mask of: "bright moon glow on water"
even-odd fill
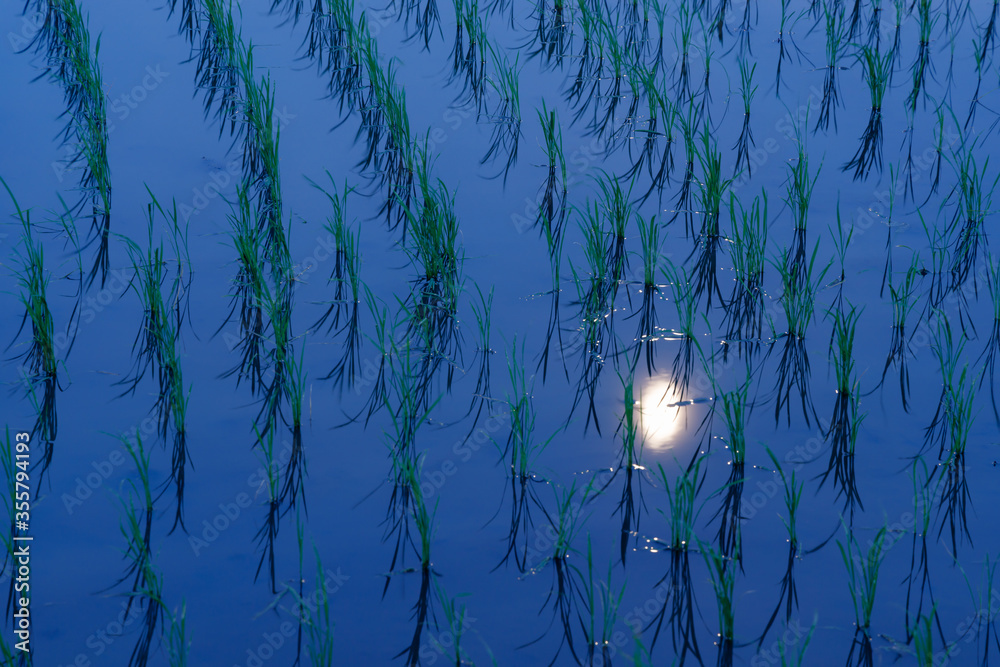
[[[644,446],[657,451],[667,450],[675,444],[676,438],[684,428],[682,405],[677,405],[682,398],[674,390],[669,376],[659,376],[648,379],[636,392],[636,407],[644,440]]]

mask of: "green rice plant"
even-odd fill
[[[675,65],[674,78],[675,89],[680,100],[690,99],[692,95],[690,80],[691,73],[690,56],[694,26],[694,21],[696,14],[690,0],[681,0],[677,9],[677,34],[675,38],[675,47],[679,57]]]
[[[767,191],[762,191],[761,196],[755,197],[749,208],[745,209],[737,199],[734,193],[730,193],[729,205],[731,222],[730,241],[732,248],[730,252],[735,282],[730,299],[724,303],[727,341],[736,340],[739,349],[753,350],[762,335],[764,311],[763,275],[766,262],[765,251],[767,240]]]
[[[619,377],[623,390],[623,413],[618,426],[618,430],[621,434],[623,449],[622,459],[625,468],[629,470],[639,465],[643,443],[639,440],[640,428],[640,422],[637,418],[638,411],[636,407],[638,403],[635,398],[633,374],[623,375],[619,372]]]
[[[458,220],[454,209],[455,197],[441,180],[433,181],[430,172],[429,156],[422,150],[417,174],[420,196],[420,202],[417,211],[406,211],[411,239],[408,252],[421,271],[421,279],[442,288],[446,295],[456,296],[459,267],[463,255],[458,244]]]
[[[788,645],[783,636],[778,638],[778,650],[782,667],[800,667],[804,664],[804,659],[810,642],[817,626],[814,619],[809,631],[797,647]],[[795,652],[790,651],[793,647]]]
[[[890,366],[896,365],[899,369],[901,398],[905,412],[909,410],[908,398],[910,391],[908,367],[908,360],[911,353],[909,338],[906,331],[907,320],[915,304],[915,280],[919,273],[918,258],[915,254],[900,285],[894,284],[891,274],[889,276],[889,288],[893,310],[892,334],[889,352],[887,356],[880,383],[884,382]]]
[[[977,359],[977,363],[982,362],[979,390],[988,377],[990,384],[990,394],[992,407],[996,421],[1000,424],[1000,409],[997,402],[996,391],[998,384],[996,380],[996,373],[997,361],[1000,356],[1000,260],[992,261],[988,258],[986,271],[987,285],[991,299],[993,320],[991,327],[991,332],[983,351]]]
[[[451,80],[462,78],[462,90],[458,98],[465,103],[472,103],[481,111],[485,91],[487,52],[491,48],[483,22],[478,0],[453,0],[456,18],[456,33],[451,55],[452,63]]]
[[[749,376],[747,381],[732,391],[726,392],[716,392],[716,413],[721,412],[728,434],[727,447],[730,451],[733,466],[742,467],[745,461],[746,447],[745,428],[749,406],[747,401],[750,382]]]
[[[727,643],[730,654],[734,637],[734,598],[736,573],[737,569],[732,561],[709,545],[699,543],[699,547],[709,570],[713,591],[716,598],[718,610],[719,636],[721,640],[720,650],[725,651]]]
[[[813,318],[817,293],[830,264],[817,271],[815,263],[819,245],[818,241],[810,258],[801,262],[801,269],[789,260],[789,250],[783,249],[777,261],[771,263],[779,270],[782,284],[781,304],[786,320],[786,331],[779,336],[784,339],[782,355],[778,365],[776,390],[775,421],[779,420],[782,407],[786,409],[786,421],[790,423],[790,406],[792,396],[801,396],[803,413],[808,425],[811,413],[815,415],[809,384],[810,367],[805,342],[806,331]]]
[[[90,241],[98,246],[95,260],[88,277],[88,286],[100,274],[103,287],[109,268],[109,248],[112,187],[108,157],[108,137],[107,102],[99,60],[100,38],[96,41],[92,53],[90,32],[80,6],[75,0],[53,0],[37,4],[37,13],[45,18],[25,49],[45,56],[45,73],[63,87],[67,123],[60,135],[64,146],[71,146],[69,159],[58,165],[62,172],[79,169],[81,198],[72,211],[78,214],[90,202],[93,235]]]
[[[765,449],[783,483],[784,494],[783,498],[788,517],[782,517],[788,536],[790,549],[794,554],[798,554],[800,545],[797,517],[804,485],[796,480],[796,471],[794,466],[790,473],[786,475],[785,471],[775,454],[765,444]]]
[[[852,307],[846,315],[839,309],[835,310],[831,351],[836,377],[836,397],[832,413],[825,436],[832,446],[827,470],[821,473],[821,487],[832,473],[838,489],[836,497],[844,496],[845,502],[850,508],[852,518],[855,505],[863,508],[857,488],[854,464],[855,447],[860,426],[865,416],[859,413],[860,389],[855,370],[854,345],[856,325],[862,311]]]
[[[667,493],[670,514],[668,520],[671,528],[670,549],[676,552],[686,552],[695,540],[694,530],[695,522],[700,511],[700,507],[696,505],[696,497],[704,482],[705,477],[701,470],[703,457],[696,457],[688,467],[682,469],[672,486],[662,465],[657,463],[659,478]]]
[[[963,147],[960,153],[954,156],[953,161],[958,182],[952,193],[956,198],[955,209],[948,232],[955,238],[952,243],[951,282],[952,289],[959,289],[978,265],[980,248],[986,244],[985,220],[992,207],[992,195],[1000,178],[1000,174],[991,182],[985,178],[989,163],[988,157],[979,168],[971,149]],[[978,297],[978,284],[974,282],[975,291]]]
[[[772,265],[778,270],[781,279],[782,293],[780,299],[787,323],[784,335],[792,337],[804,338],[808,327],[814,316],[817,293],[829,268],[829,263],[817,272],[816,261],[819,244],[817,243],[802,272],[796,271],[789,259],[789,249],[783,249],[777,261],[772,261]]]
[[[556,496],[556,520],[552,522],[555,530],[555,536],[551,556],[547,559],[564,565],[572,549],[572,544],[582,527],[582,509],[586,504],[591,495],[593,489],[591,481],[582,491],[582,496],[577,501],[577,484],[575,479],[570,487],[555,487],[554,492]]]
[[[7,183],[0,179],[15,207],[17,216],[22,226],[21,245],[23,250],[15,250],[19,265],[16,276],[20,291],[19,298],[25,309],[15,338],[30,324],[31,338],[26,350],[20,355],[19,374],[33,400],[37,403],[37,416],[33,432],[39,439],[46,443],[46,451],[42,466],[43,474],[51,460],[53,443],[56,437],[58,424],[55,400],[58,383],[58,361],[56,355],[54,320],[48,299],[49,272],[45,269],[43,246],[32,235],[33,224],[30,219],[30,212],[21,209]],[[38,386],[42,386],[43,398],[39,401],[34,398]]]
[[[439,584],[435,582],[438,600],[445,619],[444,627],[439,635],[442,639],[432,635],[430,639],[433,646],[438,650],[440,654],[448,657],[449,662],[453,662],[458,667],[467,664],[474,664],[466,650],[462,648],[462,639],[472,619],[467,617],[467,611],[464,604],[460,605],[454,597],[449,596]],[[443,637],[447,637],[450,641],[445,641]]]
[[[747,178],[752,174],[749,152],[749,148],[756,145],[750,124],[751,116],[751,105],[757,90],[758,86],[754,84],[753,79],[757,64],[749,65],[746,60],[740,59],[739,63],[741,83],[740,93],[743,104],[743,119],[741,133],[733,148],[737,153],[734,165],[733,178],[739,173],[741,164],[745,163]]]
[[[870,636],[871,617],[875,601],[879,572],[886,553],[886,544],[887,528],[883,526],[877,532],[874,539],[870,541],[867,553],[862,552],[853,531],[845,526],[847,538],[846,544],[838,540],[837,544],[849,578],[849,589],[855,610],[857,627],[866,636]]]
[[[975,403],[975,380],[966,365],[962,370],[957,379],[947,383],[946,390],[946,400],[948,415],[947,421],[949,428],[949,460],[959,460],[964,456],[975,415],[973,411]]]
[[[319,667],[331,667],[334,663],[334,646],[333,629],[335,625],[331,615],[329,599],[331,591],[327,589],[326,574],[318,548],[314,545],[314,552],[316,563],[316,572],[315,576],[316,592],[307,600],[298,592],[291,588],[287,589],[295,599],[301,615],[299,620],[306,628],[308,641],[307,650],[312,665]]]
[[[134,603],[142,616],[139,636],[130,658],[129,665],[146,665],[161,617],[162,597],[162,576],[153,566],[150,542],[150,534],[153,504],[148,478],[149,457],[137,436],[137,445],[134,450],[127,439],[123,439],[130,455],[137,466],[142,492],[131,479],[122,484],[124,492],[117,497],[123,516],[120,529],[126,543],[124,557],[128,563],[125,574],[114,583],[112,588],[131,579],[125,613],[127,617]]]
[[[802,231],[807,229],[809,207],[811,199],[822,165],[818,168],[814,174],[810,174],[808,157],[804,140],[800,137],[797,142],[797,158],[794,164],[789,167],[789,177],[786,183],[786,197],[785,201],[791,210],[795,230]]]
[[[417,2],[408,2],[401,0],[391,0],[387,8],[389,10],[396,10],[399,20],[403,21],[409,33],[408,38],[418,37],[423,41],[425,49],[429,49],[429,44],[436,30],[441,36],[441,19],[436,0],[421,0]],[[395,8],[398,3],[398,10]]]
[[[669,390],[682,395],[686,393],[695,371],[697,361],[705,356],[696,332],[695,325],[696,317],[699,313],[698,294],[684,266],[677,266],[668,260],[662,274],[670,284],[679,325],[673,331],[674,336],[680,343],[673,361]]]
[[[543,131],[544,149],[547,159],[547,176],[542,188],[542,194],[534,226],[539,227],[546,240],[553,274],[553,283],[558,285],[560,261],[564,227],[567,213],[567,195],[568,189],[567,166],[563,148],[562,132],[556,112],[548,109],[544,100],[538,116]]]
[[[911,68],[912,78],[912,87],[907,99],[907,104],[911,113],[915,112],[917,103],[921,96],[923,90],[926,96],[925,83],[928,75],[933,76],[933,67],[930,55],[930,44],[932,37],[933,29],[938,17],[934,15],[930,0],[916,0],[918,19],[919,41],[917,55]]]
[[[605,174],[598,182],[601,195],[599,206],[608,223],[609,233],[610,238],[605,250],[606,258],[606,263],[610,270],[609,280],[616,284],[622,280],[628,267],[628,255],[625,251],[624,246],[629,229],[635,216],[635,212],[630,204],[631,192],[631,183],[628,190],[624,191],[618,178],[610,178]]]
[[[702,179],[698,184],[698,202],[703,216],[703,220],[699,236],[702,238],[719,236],[719,224],[721,205],[727,191],[732,184],[732,179],[725,179],[721,176],[722,170],[721,162],[722,156],[706,127],[701,134],[701,149],[695,148],[695,152],[702,172]]]
[[[934,625],[936,617],[936,608],[932,608],[928,615],[921,615],[916,619],[912,628],[908,628],[908,632],[914,637],[914,651],[917,665],[921,667],[932,667],[939,662],[940,658],[935,655],[933,645]]]
[[[934,338],[930,348],[938,363],[942,384],[937,407],[930,424],[925,428],[924,441],[925,449],[937,443],[939,455],[943,457],[946,452],[957,454],[964,450],[964,446],[958,449],[954,446],[956,442],[955,436],[961,435],[966,428],[962,425],[954,423],[956,419],[967,419],[971,417],[967,412],[966,400],[971,402],[971,398],[966,396],[975,389],[973,385],[966,385],[967,375],[967,368],[963,368],[961,374],[957,376],[959,360],[962,356],[967,340],[964,336],[955,342],[950,323],[939,311],[935,323]],[[960,387],[955,387],[957,379]]]
[[[265,369],[260,409],[254,423],[264,432],[276,427],[279,419],[285,421],[283,407],[289,398],[290,368],[294,363],[294,355],[292,347],[293,337],[291,326],[292,297],[291,290],[286,287],[269,288],[266,283],[261,298],[262,311],[269,324],[270,334],[266,341],[267,345],[262,364]]]
[[[548,445],[554,436],[539,442],[534,433],[536,416],[532,398],[534,378],[527,378],[524,366],[524,346],[522,345],[519,359],[516,338],[512,345],[507,364],[511,390],[507,397],[506,402],[509,414],[510,432],[503,452],[504,456],[510,454],[511,475],[516,479],[525,480],[531,476],[533,463],[537,457]]]
[[[643,281],[642,285],[644,291],[654,292],[658,289],[656,280],[663,260],[661,255],[663,243],[661,226],[657,223],[655,214],[648,219],[637,216],[639,230],[643,271]]]
[[[424,499],[421,484],[421,478],[422,458],[415,458],[406,454],[396,459],[399,465],[397,472],[398,476],[407,486],[412,502],[412,516],[419,535],[420,545],[418,552],[422,569],[426,571],[431,567],[431,559],[430,555],[434,516],[436,515],[437,500],[433,509],[428,509]]]
[[[843,166],[843,171],[854,170],[854,180],[867,177],[873,166],[881,173],[882,167],[882,106],[885,93],[892,72],[892,53],[883,55],[864,45],[860,58],[864,66],[864,76],[870,93],[871,109],[867,125],[861,136],[859,147],[851,160]]]
[[[828,130],[831,119],[836,130],[836,109],[839,105],[839,88],[837,80],[837,74],[840,69],[840,59],[845,47],[845,41],[851,39],[844,25],[844,7],[838,3],[823,2],[823,8],[825,19],[826,43],[826,61],[823,91],[818,118],[814,128],[814,132],[820,129]]]
[[[629,76],[632,87],[638,88],[636,100],[645,99],[647,106],[647,112],[644,127],[638,127],[638,121],[634,132],[643,136],[641,151],[636,157],[632,157],[633,140],[628,143],[630,157],[632,165],[624,177],[632,180],[644,170],[650,179],[649,188],[639,198],[640,203],[649,198],[655,191],[660,199],[674,167],[673,147],[675,143],[674,132],[679,112],[678,108],[665,92],[664,74],[657,68],[638,65],[631,69]],[[636,116],[640,110],[636,107]]]
[[[230,347],[240,347],[240,363],[223,374],[223,378],[237,375],[237,387],[244,379],[249,381],[252,394],[256,394],[259,388],[263,388],[263,374],[265,327],[263,307],[263,297],[268,287],[263,265],[262,237],[256,227],[256,213],[247,188],[244,183],[237,187],[237,199],[229,218],[232,230],[231,237],[236,252],[239,269],[232,283],[231,307],[228,315],[217,331],[216,335],[230,322],[238,311],[238,335]]]
[[[168,613],[169,619],[169,626],[165,628],[163,642],[165,646],[170,667],[187,667],[191,644],[187,631],[186,618],[186,603],[182,602],[179,612],[176,608],[172,613]]]
[[[337,187],[331,173],[327,171],[331,186],[330,191],[310,180],[311,184],[326,196],[332,206],[332,215],[327,218],[323,228],[334,238],[334,265],[327,283],[334,283],[334,297],[321,318],[311,328],[319,328],[329,319],[328,333],[339,327],[342,319],[353,310],[360,301],[360,271],[361,257],[359,249],[359,235],[352,230],[347,218],[348,197],[355,189],[345,184],[342,190]]]
[[[625,591],[625,586],[614,590],[611,584],[614,562],[610,563],[606,580],[601,582],[595,582],[591,537],[588,534],[587,565],[587,579],[584,584],[584,603],[588,621],[582,624],[584,637],[587,647],[587,664],[609,664],[612,656],[612,636],[618,613]],[[597,628],[598,607],[600,611],[600,635]]]
[[[503,155],[503,168],[504,184],[517,159],[520,136],[521,112],[520,108],[519,77],[520,71],[517,58],[511,63],[504,52],[494,48],[493,44],[489,44],[489,49],[496,72],[485,79],[494,92],[497,100],[486,119],[494,126],[487,154],[479,162],[484,165],[490,163]]]
[[[196,64],[196,86],[205,93],[203,104],[206,117],[210,114],[219,122],[220,136],[228,127],[230,134],[235,134],[238,126],[241,83],[237,65],[239,48],[242,40],[232,14],[232,5],[222,0],[204,0],[199,18],[201,41]],[[212,109],[218,98],[218,105],[213,113]]]
[[[785,60],[791,61],[793,57],[802,57],[802,50],[794,43],[794,26],[805,12],[795,13],[790,10],[792,0],[781,0],[781,15],[777,39],[778,49],[778,61],[775,76],[775,88],[776,96],[780,98],[781,88],[781,76],[782,66]],[[817,3],[813,2],[813,7],[818,7]]]

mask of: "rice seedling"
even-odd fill
[[[416,526],[420,542],[418,552],[421,568],[426,571],[431,567],[430,551],[434,517],[437,509],[436,503],[434,509],[429,509],[425,502],[421,485],[421,475],[422,459],[415,459],[410,456],[405,456],[401,459],[402,464],[398,472],[402,480],[407,484],[412,501],[412,517]]]
[[[314,552],[316,564],[315,579],[316,590],[308,601],[299,593],[292,589],[288,589],[296,601],[301,615],[299,622],[306,627],[308,639],[307,650],[312,665],[319,667],[331,667],[334,663],[333,629],[335,625],[330,613],[330,592],[327,585],[326,574],[318,547],[314,546]]]
[[[609,564],[607,577],[605,581],[595,583],[592,544],[588,534],[587,567],[587,579],[584,584],[584,607],[589,621],[582,624],[584,638],[587,646],[586,659],[589,664],[608,664],[612,656],[612,645],[611,640],[618,613],[625,591],[625,586],[613,589],[611,583],[614,563]],[[598,608],[600,608],[600,633],[598,634],[597,626]]]
[[[672,222],[683,213],[685,224],[685,235],[693,239],[695,238],[694,224],[694,211],[691,200],[693,196],[692,186],[696,185],[695,171],[694,167],[697,153],[696,140],[697,125],[700,119],[695,113],[695,108],[690,106],[686,115],[679,116],[678,120],[682,133],[686,158],[684,171],[677,197],[674,204],[673,215],[668,222]]]
[[[459,101],[476,106],[477,110],[481,110],[485,88],[486,77],[487,51],[492,48],[488,42],[479,7],[478,0],[454,0],[456,19],[456,33],[451,55],[452,63],[452,80],[462,79],[462,89],[459,95]]]
[[[984,221],[992,206],[992,194],[1000,180],[1000,174],[991,182],[985,179],[989,163],[988,157],[979,168],[971,149],[966,149],[954,157],[954,164],[958,181],[951,194],[956,197],[955,210],[948,232],[954,237],[950,272],[952,280],[951,288],[955,290],[964,285],[969,276],[978,266],[980,247],[986,244],[985,237]],[[978,283],[974,280],[973,285],[978,297]]]
[[[814,133],[820,129],[828,130],[831,120],[836,130],[836,110],[839,105],[839,88],[837,78],[837,72],[841,69],[839,62],[845,47],[844,42],[850,40],[850,31],[844,25],[844,8],[838,3],[824,3],[823,9],[825,17],[826,45],[826,62],[824,82],[819,114],[814,129]]]
[[[263,362],[265,382],[262,387],[261,405],[254,423],[264,433],[275,427],[279,420],[285,421],[283,406],[289,394],[290,368],[294,363],[294,354],[292,348],[293,337],[291,327],[292,294],[290,290],[279,287],[272,289],[265,285],[261,298],[261,306],[270,328],[269,346],[265,349]]]
[[[914,652],[917,664],[921,667],[931,667],[941,658],[935,654],[933,646],[933,627],[936,616],[936,609],[932,608],[928,616],[921,615],[916,619],[912,628],[908,628],[908,633],[914,638]]]
[[[708,305],[711,305],[713,293],[721,300],[723,299],[719,285],[717,259],[721,236],[719,224],[721,205],[726,192],[732,184],[732,179],[722,179],[721,155],[712,141],[706,128],[702,135],[702,148],[696,151],[702,172],[702,181],[698,183],[697,200],[703,216],[701,229],[696,239],[696,245],[687,259],[697,256],[693,269],[693,290],[699,300],[703,294],[707,295]]]
[[[953,396],[953,384],[955,380],[959,362],[967,340],[963,336],[956,344],[949,320],[938,310],[935,321],[934,338],[931,349],[937,361],[942,381],[942,387],[936,410],[929,425],[925,428],[924,441],[924,449],[930,448],[934,443],[938,444],[938,453],[942,458],[949,449],[949,440],[952,418],[956,413],[949,407],[949,401]]]
[[[419,277],[429,285],[441,289],[446,300],[451,301],[457,294],[459,268],[463,254],[458,246],[458,221],[454,209],[455,196],[442,181],[432,182],[430,172],[429,156],[422,150],[417,173],[420,196],[419,208],[415,211],[406,210],[411,242],[407,250],[412,260],[423,274]]]
[[[544,100],[538,115],[543,132],[545,153],[547,158],[547,177],[541,189],[542,193],[534,226],[539,227],[546,240],[553,274],[554,288],[559,282],[559,270],[564,227],[567,213],[567,200],[568,188],[566,159],[563,150],[562,131],[555,111],[549,111]]]
[[[454,662],[455,665],[474,664],[469,654],[462,646],[462,640],[473,618],[467,615],[467,606],[458,603],[457,599],[448,595],[440,584],[435,583],[436,595],[445,619],[443,627],[439,626],[439,637],[430,636],[431,643],[441,654],[448,657],[449,662]]]
[[[420,0],[416,2],[405,0],[390,0],[386,10],[397,11],[397,18],[403,22],[410,34],[409,38],[420,38],[424,44],[424,48],[429,50],[429,44],[436,30],[442,36],[441,17],[437,4],[437,0]]]
[[[58,370],[60,363],[56,356],[54,317],[49,304],[48,293],[50,275],[45,266],[43,246],[32,234],[33,224],[30,218],[30,212],[22,210],[6,181],[0,179],[14,205],[21,227],[21,250],[15,250],[19,266],[16,276],[20,292],[19,298],[24,310],[15,338],[19,336],[26,326],[30,326],[31,337],[26,350],[17,357],[22,360],[17,370],[30,396],[37,404],[37,415],[33,433],[46,444],[42,464],[42,476],[50,463],[53,453],[52,444],[56,438],[58,425],[55,397],[59,385]],[[41,386],[43,398],[38,401],[35,392]]]
[[[559,67],[562,63],[569,45],[570,25],[567,19],[568,9],[566,0],[552,0],[551,4],[544,1],[537,3],[533,15],[535,23],[529,47],[534,47],[529,51],[530,57],[539,57],[546,66],[554,64]],[[579,7],[585,19],[592,25],[596,14],[587,4],[586,0],[579,0]],[[512,2],[510,22],[514,26],[514,8]],[[492,0],[498,5],[505,0]]]
[[[618,130],[615,125],[618,108],[625,96],[623,86],[626,82],[628,66],[627,54],[618,39],[616,27],[610,24],[606,18],[600,18],[598,23],[602,49],[597,73],[597,78],[593,85],[590,97],[576,100],[581,103],[573,121],[580,121],[588,109],[593,105],[593,115],[586,128],[597,138],[602,139],[610,135],[612,140]]]
[[[696,498],[705,480],[705,476],[701,469],[703,458],[697,456],[687,467],[682,469],[672,486],[662,465],[658,463],[657,468],[660,480],[668,496],[669,520],[671,535],[669,549],[676,552],[683,552],[688,550],[695,541],[694,525],[701,508],[696,505]]]
[[[673,391],[682,400],[694,375],[696,361],[705,357],[695,331],[695,316],[699,309],[697,295],[686,270],[683,266],[675,266],[669,260],[663,270],[664,277],[671,286],[675,308],[678,316],[678,326],[673,332],[675,339],[679,341],[678,350],[673,360],[669,391]]]
[[[594,78],[600,76],[600,64],[598,60],[601,56],[602,44],[602,34],[600,30],[601,8],[592,6],[588,0],[577,0],[577,13],[576,20],[582,45],[575,55],[578,64],[565,98],[574,106],[594,94]],[[558,62],[561,63],[564,49],[560,48]],[[566,27],[560,27],[564,32]]]
[[[702,180],[698,182],[698,190],[697,197],[703,218],[699,238],[718,237],[721,205],[727,191],[732,184],[732,179],[726,179],[722,177],[722,156],[706,127],[701,134],[701,149],[695,147],[695,151],[702,174]]]
[[[783,291],[780,300],[786,319],[786,331],[778,337],[785,339],[777,374],[775,418],[777,424],[782,407],[786,412],[786,422],[790,423],[790,400],[795,389],[802,400],[803,414],[808,425],[810,413],[815,413],[809,387],[810,370],[807,351],[804,342],[806,331],[813,318],[817,292],[829,267],[829,263],[816,274],[816,259],[819,243],[800,272],[790,266],[788,249],[784,249],[777,261],[771,262],[780,273]]]
[[[789,622],[794,611],[798,606],[797,588],[794,576],[794,566],[802,551],[798,531],[797,518],[803,490],[803,483],[796,480],[796,471],[793,466],[790,474],[786,475],[785,471],[777,457],[765,444],[765,449],[778,475],[782,481],[784,501],[787,517],[781,517],[788,535],[788,553],[785,572],[780,585],[779,601],[768,621],[758,641],[758,648],[760,647],[784,606],[785,613],[785,624]]]
[[[862,135],[859,147],[852,159],[843,167],[845,172],[853,169],[855,180],[867,177],[873,166],[880,172],[882,168],[882,105],[885,92],[891,73],[891,54],[882,55],[866,46],[862,50],[861,58],[864,65],[865,79],[870,93],[871,109],[867,125]]]
[[[830,458],[826,469],[821,475],[820,488],[832,474],[838,498],[843,494],[845,504],[850,510],[850,515],[853,519],[855,506],[864,509],[857,488],[854,462],[855,449],[860,426],[865,416],[859,413],[860,391],[855,369],[854,347],[856,325],[862,313],[853,306],[846,315],[840,309],[833,313],[833,341],[830,352],[834,365],[836,377],[836,397],[833,411],[825,436],[831,445]]]
[[[730,453],[733,467],[742,467],[745,461],[746,447],[745,429],[747,417],[747,412],[750,407],[747,401],[750,382],[749,376],[746,382],[730,392],[716,392],[717,398],[715,411],[722,415],[728,434],[726,446]]]
[[[867,553],[863,552],[853,532],[845,526],[846,544],[838,540],[837,544],[848,575],[850,592],[854,608],[858,631],[870,638],[871,619],[875,601],[880,568],[885,557],[887,530],[884,526],[877,531],[875,537],[870,541]]]
[[[494,91],[497,100],[489,115],[484,118],[494,126],[487,154],[479,162],[484,165],[503,157],[503,175],[505,184],[510,171],[516,163],[520,137],[521,114],[520,110],[519,71],[517,57],[512,64],[504,53],[499,53],[491,43],[489,48],[496,71],[493,76],[487,76],[486,81]]]
[[[786,182],[786,196],[785,201],[792,213],[794,229],[798,231],[805,231],[807,227],[809,207],[813,192],[822,168],[822,163],[815,173],[810,174],[808,156],[803,138],[799,137],[797,141],[797,158],[794,164],[789,166],[789,176]]]
[[[632,87],[640,87],[634,105],[638,115],[638,103],[640,98],[645,100],[647,105],[647,116],[644,127],[636,127],[628,142],[629,154],[632,165],[624,177],[633,181],[640,172],[645,171],[650,179],[649,189],[639,198],[638,203],[645,202],[655,191],[659,199],[674,167],[673,149],[674,143],[674,131],[678,114],[677,106],[672,102],[663,90],[665,84],[658,68],[640,66],[632,68],[629,77]],[[641,149],[636,157],[632,157],[635,134],[642,134]]]
[[[933,66],[930,56],[930,44],[934,27],[938,17],[934,15],[930,0],[917,0],[917,5],[919,37],[918,52],[911,69],[912,75],[912,87],[907,99],[907,104],[911,113],[916,112],[916,107],[923,91],[926,97],[926,81],[928,76],[933,76]]]
[[[637,215],[642,250],[643,278],[641,290],[642,302],[638,311],[638,322],[636,336],[637,351],[632,361],[630,369],[633,373],[639,358],[638,347],[644,348],[647,372],[652,376],[655,366],[655,354],[653,343],[660,337],[656,309],[656,302],[660,289],[656,279],[662,264],[661,254],[663,245],[661,228],[654,215],[647,220]]]
[[[737,153],[734,165],[733,178],[740,173],[741,165],[745,163],[748,178],[752,173],[749,151],[751,146],[756,146],[750,124],[751,116],[751,105],[758,86],[753,84],[753,79],[757,64],[749,65],[742,58],[739,62],[741,83],[740,92],[743,104],[743,119],[741,133],[733,148]]]
[[[80,6],[75,0],[61,0],[55,2],[38,3],[37,13],[46,17],[23,51],[30,50],[46,56],[44,73],[62,86],[68,121],[60,135],[63,146],[71,147],[68,159],[58,167],[64,172],[80,169],[81,198],[71,211],[79,214],[90,202],[92,229],[92,236],[86,245],[97,244],[95,260],[88,276],[88,287],[100,275],[103,288],[109,269],[109,248],[112,187],[108,157],[109,128],[107,116],[107,101],[99,59],[100,38],[96,42],[91,53],[91,35]]]
[[[256,430],[256,443],[260,452],[259,456],[264,474],[261,483],[265,496],[267,511],[265,521],[258,530],[255,538],[261,553],[255,573],[254,582],[258,580],[266,562],[267,567],[266,571],[272,593],[276,593],[275,545],[280,526],[281,473],[279,464],[274,458],[274,429],[262,433]],[[262,489],[258,488],[256,495],[260,495]]]
[[[990,398],[995,418],[1000,424],[1000,411],[996,397],[997,393],[996,370],[998,357],[1000,357],[1000,260],[993,264],[988,264],[986,272],[987,284],[991,299],[993,320],[990,335],[981,354],[977,359],[977,365],[982,361],[979,389],[982,390],[982,386],[988,376],[990,383]]]
[[[730,242],[732,246],[730,257],[733,264],[734,286],[729,300],[725,302],[726,352],[732,342],[737,342],[737,349],[752,351],[758,346],[762,333],[764,313],[763,275],[766,262],[765,253],[767,238],[767,193],[763,190],[759,197],[755,197],[749,209],[745,209],[731,192],[729,206],[731,223]],[[737,219],[737,209],[739,209],[739,223]]]
[[[170,667],[187,667],[191,644],[187,631],[186,618],[186,603],[182,602],[180,610],[169,613],[169,627],[165,628],[164,642]]]
[[[676,51],[679,55],[675,64],[674,77],[674,88],[680,100],[689,100],[692,96],[690,80],[691,73],[690,56],[694,26],[694,21],[696,13],[688,0],[681,0],[677,9],[677,33],[675,37],[675,45]]]
[[[893,311],[893,319],[891,341],[880,383],[884,383],[887,374],[891,365],[898,368],[902,404],[905,411],[909,411],[910,384],[909,379],[908,360],[912,353],[910,342],[913,333],[907,336],[907,319],[914,306],[915,282],[919,272],[917,267],[918,259],[915,254],[900,285],[894,284],[890,273],[889,278],[889,288]]]
[[[725,556],[710,546],[701,544],[700,548],[710,573],[712,587],[716,598],[718,610],[720,664],[731,664],[734,635],[734,626],[735,616],[733,602],[735,587],[736,569],[733,563]]]
[[[523,480],[531,476],[532,468],[535,459],[548,445],[554,436],[539,442],[534,433],[536,416],[532,401],[534,378],[526,377],[524,365],[524,346],[522,342],[519,360],[516,339],[512,345],[507,364],[511,390],[506,399],[507,408],[509,413],[510,433],[503,450],[503,456],[510,455],[510,470],[513,477]]]
[[[794,14],[790,9],[793,0],[781,0],[781,15],[778,33],[776,41],[778,45],[778,60],[775,75],[775,95],[780,98],[781,88],[781,72],[783,64],[786,60],[792,61],[793,58],[801,59],[802,51],[796,44],[793,37],[795,24],[799,21],[800,15]]]
[[[240,363],[222,376],[237,375],[237,387],[242,380],[249,381],[252,394],[256,394],[259,388],[263,388],[263,369],[265,330],[263,306],[263,296],[267,288],[267,279],[263,270],[261,236],[256,227],[256,214],[245,184],[237,187],[237,202],[228,218],[232,229],[231,238],[237,254],[239,269],[232,283],[233,291],[229,314],[216,332],[216,336],[231,320],[238,310],[238,336],[228,347],[240,347]]]

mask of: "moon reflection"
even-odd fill
[[[682,408],[691,401],[681,402],[681,398],[672,385],[673,384],[668,376],[650,377],[637,391],[635,407],[644,439],[644,446],[659,451],[670,449],[676,442],[685,425]]]

